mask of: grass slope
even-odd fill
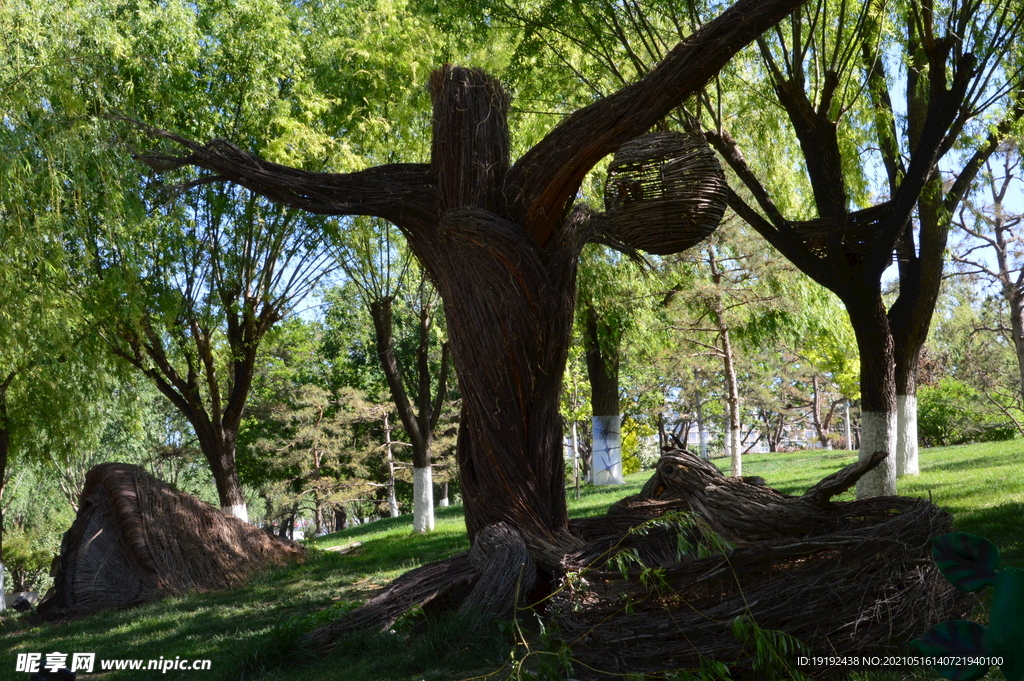
[[[327,657],[308,658],[293,646],[303,634],[338,616],[402,572],[468,548],[460,506],[437,510],[437,531],[427,536],[411,535],[411,517],[384,520],[310,541],[311,554],[307,562],[266,573],[245,587],[223,593],[186,595],[126,611],[101,613],[66,624],[41,624],[31,616],[4,617],[0,622],[0,679],[28,677],[13,673],[18,652],[94,652],[98,659],[211,659],[210,671],[183,672],[111,671],[96,676],[105,680],[166,679],[297,681],[336,679],[373,681],[465,678],[498,670],[507,651],[500,643],[475,642],[454,624],[432,627],[422,637],[371,636],[346,642]],[[1024,441],[923,450],[920,477],[900,480],[900,494],[928,497],[952,512],[958,529],[987,536],[1001,548],[1006,561],[1024,568],[1024,465]],[[854,452],[806,452],[746,456],[744,473],[763,476],[769,484],[789,493],[799,493],[825,475],[855,460]],[[630,475],[624,488],[585,488],[579,501],[569,494],[570,514],[577,517],[599,514],[620,497],[637,492],[650,473]],[[343,555],[321,549],[362,541],[355,553]],[[395,628],[423,627],[420,618],[412,617]]]

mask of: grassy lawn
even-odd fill
[[[0,626],[0,679],[27,677],[13,673],[18,652],[94,652],[98,659],[211,659],[210,671],[183,672],[111,671],[94,676],[105,680],[166,679],[297,681],[335,679],[372,681],[469,678],[498,671],[505,651],[501,644],[477,643],[454,625],[431,627],[423,637],[373,636],[347,641],[328,656],[310,659],[297,652],[293,644],[299,637],[341,614],[401,572],[468,548],[460,506],[437,510],[437,531],[427,536],[411,535],[411,516],[385,520],[309,541],[310,555],[305,563],[269,572],[242,588],[224,593],[187,595],[127,611],[101,613],[67,624],[41,624],[31,616],[4,617]],[[1000,546],[1007,561],[1024,568],[1024,441],[922,450],[920,477],[900,481],[900,494],[929,497],[953,513],[957,529],[984,535]],[[854,460],[853,452],[808,452],[747,456],[744,473],[763,476],[770,485],[798,494],[823,476]],[[599,514],[620,497],[637,492],[650,475],[649,471],[628,477],[625,488],[584,488],[579,501],[569,492],[570,514],[575,517]],[[344,555],[321,549],[362,541],[354,552]],[[422,624],[414,617],[396,626],[399,631]]]

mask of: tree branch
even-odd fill
[[[180,185],[182,190],[213,182],[232,181],[272,200],[315,213],[330,215],[366,215],[384,218],[402,226],[412,218],[437,215],[437,201],[435,189],[430,180],[429,166],[425,164],[395,164],[383,165],[352,173],[338,174],[305,171],[267,161],[224,140],[217,139],[203,145],[170,132],[133,122],[153,136],[170,140],[189,150],[192,154],[180,156],[153,153],[136,155],[137,159],[158,171],[168,171],[191,165],[211,171],[215,174]]]
[[[536,244],[545,245],[588,171],[598,162],[627,141],[643,133],[713,78],[738,51],[802,4],[804,0],[740,0],[719,17],[704,26],[671,51],[657,67],[641,80],[571,115],[521,158],[509,171],[506,193],[509,218],[525,226]]]

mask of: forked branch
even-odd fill
[[[721,15],[704,26],[670,52],[662,62],[644,78],[589,106],[575,112],[521,158],[510,170],[507,191],[509,217],[515,222],[525,225],[536,244],[544,245],[564,213],[567,202],[574,197],[586,174],[600,159],[616,150],[624,143],[648,130],[684,100],[694,94],[714,77],[735,54],[762,33],[802,4],[804,0],[739,0]]]

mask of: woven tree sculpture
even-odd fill
[[[168,133],[156,133],[188,149],[188,156],[156,154],[142,158],[155,168],[168,169],[191,165],[213,172],[191,183],[230,181],[294,207],[331,215],[372,215],[392,221],[401,231],[443,298],[454,364],[462,396],[458,456],[466,522],[472,545],[470,551],[404,574],[377,597],[309,637],[313,647],[328,647],[340,634],[361,627],[387,627],[407,609],[435,603],[462,603],[461,610],[491,620],[511,617],[518,602],[554,583],[567,570],[565,560],[588,542],[569,526],[566,507],[559,394],[570,341],[579,252],[585,243],[616,234],[624,246],[667,253],[692,239],[648,239],[645,229],[613,214],[629,207],[612,207],[609,216],[572,203],[585,176],[601,159],[650,129],[674,108],[705,85],[738,50],[799,6],[802,0],[741,0],[678,46],[647,77],[571,115],[517,161],[511,164],[507,115],[509,100],[499,82],[479,70],[447,66],[432,74],[433,138],[430,164],[390,164],[348,174],[314,173],[270,163],[220,140],[203,145]],[[700,217],[700,224],[717,222],[717,217]],[[622,533],[610,520],[609,531]]]

